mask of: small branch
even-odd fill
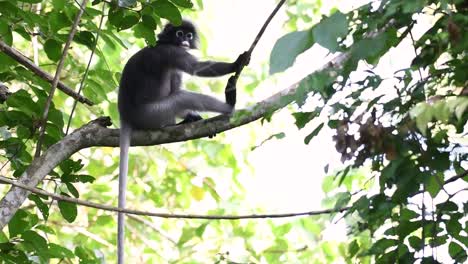
[[[293,213],[265,214],[256,214],[234,215],[211,215],[189,214],[180,214],[166,213],[152,212],[129,209],[120,208],[112,206],[100,204],[79,199],[48,192],[34,187],[30,187],[17,181],[6,178],[7,177],[0,176],[0,182],[4,182],[23,189],[33,193],[50,197],[55,200],[68,202],[88,207],[104,210],[104,211],[119,212],[127,214],[147,216],[166,218],[189,219],[227,220],[251,219],[266,218],[280,218],[302,216],[318,215],[343,212],[349,209],[351,207],[346,207],[338,209],[328,209],[322,210]]]
[[[52,82],[52,86],[50,91],[49,96],[46,102],[43,115],[40,126],[40,130],[36,148],[35,156],[36,158],[40,156],[42,144],[44,137],[47,124],[48,117],[49,111],[57,85],[59,81],[61,71],[62,71],[65,59],[68,53],[69,48],[76,32],[80,19],[83,14],[88,0],[83,0],[78,13],[72,26],[67,41],[64,46],[61,58],[57,67],[56,73]]]
[[[286,1],[287,0],[281,0],[276,6],[263,25],[249,49],[248,52],[249,56],[251,54],[262,36],[266,29],[269,24],[281,7]],[[241,72],[245,66],[243,63],[236,72],[234,76],[234,83],[230,85],[235,85],[239,77]],[[228,87],[225,88],[228,89]]]
[[[164,238],[172,243],[172,244],[177,245],[177,242],[174,240],[167,234],[162,230],[149,221],[141,217],[134,215],[131,214],[127,216],[130,218],[130,219],[140,223],[148,227],[156,232]]]
[[[266,29],[269,24],[281,7],[286,1],[287,0],[281,0],[272,12],[267,19],[251,45],[248,51],[250,53],[252,53],[253,50],[256,46]]]
[[[104,16],[105,6],[107,5],[103,4],[101,13],[102,12],[99,24],[98,30],[96,34],[96,38],[94,44],[94,46],[91,52],[90,56],[86,69],[84,73],[77,93],[80,95],[87,77],[96,48],[97,48],[98,42],[102,28]],[[75,100],[71,111],[70,114],[67,125],[65,135],[68,135],[70,126],[75,110],[77,106],[77,100]]]
[[[446,184],[454,182],[457,181],[457,180],[465,177],[466,176],[468,176],[468,170],[467,170],[463,172],[450,178],[443,183]]]
[[[40,68],[36,65],[28,58],[15,49],[7,45],[7,44],[0,40],[0,50],[10,57],[30,70],[34,73],[39,77],[49,82],[53,82],[53,77],[49,74]],[[69,96],[73,98],[82,103],[92,106],[94,102],[74,92],[74,90],[63,83],[59,81],[57,85],[57,88]]]

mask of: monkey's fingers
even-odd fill
[[[228,81],[225,91],[225,93],[226,103],[234,107],[236,103],[236,83],[237,79],[235,76],[231,76]]]
[[[250,62],[251,54],[247,51],[243,52],[240,56],[242,58],[241,61],[243,66],[247,66]]]
[[[241,68],[249,64],[250,60],[250,56],[251,56],[249,52],[247,51],[239,55],[235,62],[236,68],[236,72],[238,72],[242,69]]]

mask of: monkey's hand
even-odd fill
[[[236,103],[236,84],[237,80],[235,76],[231,76],[228,81],[225,91],[225,93],[226,103],[230,105],[234,108],[234,107]]]
[[[250,58],[251,54],[247,51],[239,55],[239,56],[234,63],[235,69],[234,71],[237,72],[240,68],[249,64],[250,60]]]

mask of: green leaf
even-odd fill
[[[384,253],[387,248],[398,245],[398,240],[383,238],[375,242],[369,250],[369,252],[370,252],[377,255],[382,254]]]
[[[320,112],[318,111],[314,111],[312,112],[297,112],[292,114],[295,119],[295,123],[298,128],[301,129],[308,123],[320,114]]]
[[[460,120],[462,120],[463,114],[467,111],[468,105],[468,98],[462,97],[461,98],[457,98],[458,103],[455,109],[455,113],[456,117]]]
[[[122,8],[111,8],[108,15],[109,23],[117,28],[121,28],[120,27],[121,22],[124,17],[124,12]]]
[[[13,37],[11,29],[7,22],[3,20],[0,20],[0,39],[4,41],[6,44],[11,45],[12,45],[13,39]]]
[[[56,235],[56,233],[53,228],[50,227],[45,225],[39,225],[34,227],[36,228],[34,229],[40,230],[48,234]]]
[[[444,183],[444,176],[442,172],[439,172],[434,175],[430,175],[426,187],[427,190],[430,194],[432,198],[435,198],[439,192],[442,188],[442,186]]]
[[[410,110],[410,115],[414,120],[415,118],[417,128],[418,128],[423,135],[425,135],[427,125],[432,119],[432,109],[427,103],[423,102],[418,104],[414,107],[414,108]]]
[[[124,30],[132,27],[137,24],[140,18],[138,15],[132,13],[128,15],[124,16],[120,22],[119,26],[119,30]]]
[[[203,224],[202,224],[198,227],[195,229],[195,235],[201,238],[203,235],[206,229],[206,228],[208,225],[209,224],[205,223]]]
[[[47,248],[47,240],[41,236],[37,233],[31,230],[27,230],[29,231],[25,231],[21,236],[23,240],[30,243],[38,250],[42,250],[46,248]]]
[[[64,201],[58,201],[58,205],[60,212],[64,218],[66,220],[70,223],[74,222],[77,216],[77,206],[76,204]],[[67,194],[62,192],[61,195],[63,195],[69,197]]]
[[[407,208],[402,208],[400,212],[400,218],[403,220],[408,220],[408,221],[415,218],[419,217],[419,214]]]
[[[72,183],[66,182],[68,183],[65,183],[67,187],[67,188],[70,192],[75,198],[79,198],[79,193],[77,189],[76,189]]]
[[[144,38],[148,45],[153,45],[156,43],[156,39],[155,32],[151,29],[147,27],[142,23],[140,23],[134,27],[134,33],[135,37],[142,38]]]
[[[415,236],[410,236],[408,239],[409,244],[413,249],[418,250],[422,248],[422,241],[419,237]]]
[[[13,107],[16,108],[25,114],[32,117],[36,117],[40,115],[41,112],[39,107],[37,103],[32,100],[31,96],[27,91],[23,90],[18,90],[18,91],[14,93],[9,96],[6,102],[9,107]]]
[[[44,0],[18,0],[18,1],[27,3],[31,3],[36,4],[36,3],[40,3]]]
[[[87,31],[79,31],[81,32],[77,33],[74,39],[74,41],[75,41],[86,46],[91,50],[94,49],[95,39],[95,37],[91,32]]]
[[[276,42],[270,55],[270,74],[273,74],[285,71],[288,68],[292,66],[297,56],[312,46],[313,42],[313,37],[309,30],[302,31],[292,32],[287,34],[282,37]]]
[[[358,240],[353,240],[348,246],[348,251],[349,257],[354,257],[357,253],[359,250],[359,245],[357,241]]]
[[[22,210],[18,210],[8,224],[9,234],[10,238],[16,237],[18,235],[26,231],[29,226],[28,214],[24,211]]]
[[[316,136],[317,136],[319,132],[320,132],[324,125],[324,123],[322,123],[316,127],[310,134],[305,137],[304,142],[305,144],[309,144],[312,139]]]
[[[49,214],[49,208],[47,204],[45,204],[39,196],[34,194],[30,194],[32,195],[29,195],[28,199],[32,200],[34,202],[41,213],[45,221],[46,219],[47,221]]]
[[[450,115],[451,115],[450,110],[446,102],[442,100],[440,101],[439,101],[432,106],[433,109],[432,113],[434,114],[435,119],[436,119],[444,123],[446,123],[449,121]]]
[[[457,243],[453,241],[449,244],[449,253],[453,260],[454,260],[460,263],[464,263],[467,258],[467,253],[463,248],[462,246]]]
[[[300,82],[295,95],[295,99],[298,105],[302,106],[307,98],[308,94],[312,92],[316,93],[317,92],[325,99],[329,99],[333,95],[335,91],[332,85],[336,79],[336,78],[332,72],[326,70],[317,72],[312,73],[302,80]]]
[[[159,17],[167,19],[171,22],[179,26],[182,22],[182,17],[180,13],[178,8],[173,4],[170,2],[166,0],[157,0],[151,4],[154,9],[154,11]]]
[[[186,8],[192,8],[193,6],[193,5],[192,1],[188,0],[169,0],[173,3],[181,7]]]
[[[324,19],[313,28],[312,32],[315,42],[328,49],[332,52],[338,51],[338,38],[344,39],[348,32],[348,23],[347,19],[345,15],[338,11],[332,15]]]
[[[151,30],[155,30],[157,26],[155,19],[152,16],[148,15],[143,15],[142,18],[142,22],[144,26]]]
[[[60,60],[62,53],[62,44],[59,42],[53,39],[49,39],[45,42],[44,46],[44,50],[49,59],[53,61],[56,61]]]
[[[190,228],[184,228],[177,244],[180,246],[182,246],[183,245],[194,237],[194,230]]]
[[[282,237],[289,233],[290,232],[292,228],[292,224],[291,223],[287,223],[279,226],[274,226],[274,229],[273,227],[272,231],[276,238],[277,237]]]
[[[351,198],[351,194],[348,192],[341,192],[336,195],[336,200],[337,200],[334,207],[336,209],[340,209],[345,207],[349,202]]]
[[[453,215],[452,214],[450,220],[446,222],[446,229],[449,234],[454,237],[458,237],[461,234],[462,230],[463,229],[461,224],[457,218]]]
[[[53,243],[49,243],[48,254],[49,254],[51,258],[72,258],[76,256],[73,253],[73,252],[66,248],[59,245]]]

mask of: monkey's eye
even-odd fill
[[[177,38],[178,37],[182,37],[184,35],[182,30],[178,30],[176,33]]]
[[[186,34],[186,37],[190,40],[194,39],[193,38],[193,34],[190,32]]]

